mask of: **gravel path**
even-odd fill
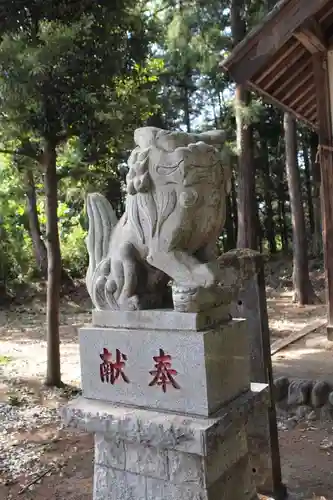
[[[4,310],[0,310],[0,485],[18,482],[25,484],[41,472],[45,466],[43,458],[57,440],[62,431],[62,426],[58,411],[60,405],[72,396],[73,390],[47,390],[42,384],[46,371],[45,310],[43,298],[25,306],[12,306]],[[61,366],[63,383],[79,390],[80,380],[79,348],[77,342],[77,328],[89,320],[89,304],[84,297],[79,303],[63,299],[60,330],[61,342]],[[58,466],[51,457],[47,465]],[[61,463],[61,457],[56,457],[56,462]]]
[[[23,473],[27,478],[32,477],[40,472],[40,460],[45,451],[46,444],[38,442],[30,441],[31,435],[38,430],[50,425],[61,428],[58,412],[56,408],[46,408],[39,405],[34,405],[21,408],[12,406],[4,403],[0,403],[0,478],[2,474],[6,477],[6,481],[16,481]],[[57,439],[55,434],[53,439]]]

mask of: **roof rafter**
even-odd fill
[[[230,73],[237,83],[246,83],[266,64],[279,48],[283,46],[293,35],[308,19],[313,17],[329,0],[281,0],[275,7],[262,21],[257,28],[251,31],[235,48],[230,57],[221,63],[221,66]]]

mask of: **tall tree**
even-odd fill
[[[291,210],[293,241],[293,265],[294,301],[302,305],[313,303],[315,298],[309,275],[308,256],[308,251],[304,213],[302,198],[300,174],[298,164],[297,139],[296,122],[290,113],[284,113],[284,124],[286,155],[286,167]]]
[[[37,203],[37,196],[34,175],[32,168],[26,168],[23,173],[26,198],[26,211],[29,223],[29,231],[33,246],[37,266],[41,274],[44,278],[47,276],[48,268],[47,248],[42,238],[40,224],[38,216]]]
[[[116,2],[87,1],[77,4],[46,1],[37,5],[34,0],[8,2],[8,24],[0,25],[0,66],[1,140],[3,151],[31,158],[43,173],[46,199],[46,236],[48,261],[47,314],[47,342],[48,356],[46,384],[60,386],[61,382],[59,344],[59,300],[61,273],[61,259],[57,217],[58,195],[57,157],[59,149],[72,137],[80,137],[85,151],[98,151],[100,144],[119,130],[119,116],[122,112],[126,94],[119,93],[119,81],[131,79],[138,70],[138,63],[142,62],[146,53],[147,41],[144,22],[137,14],[134,3],[120,0]]]
[[[318,135],[314,132],[310,134],[310,147],[312,187],[313,215],[313,224],[312,251],[314,256],[318,256],[323,254],[322,224],[321,197],[321,177],[320,166],[317,161]]]
[[[251,103],[251,93],[242,85],[237,85],[235,93],[235,107],[237,131],[238,174],[238,224],[237,247],[257,249],[256,214],[255,183],[255,165],[253,155],[253,132],[249,117],[247,110]],[[233,40],[234,44],[239,43],[244,37],[246,33],[245,10],[245,0],[231,0],[231,27]]]
[[[306,201],[308,221],[310,234],[312,236],[314,232],[314,214],[313,209],[312,188],[311,171],[309,153],[308,146],[306,141],[303,136],[302,140],[304,168],[304,173]]]

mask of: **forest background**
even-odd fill
[[[13,300],[21,287],[29,288],[47,279],[47,320],[48,362],[46,384],[61,385],[59,346],[59,296],[75,286],[75,280],[84,278],[88,262],[85,242],[87,223],[84,207],[86,193],[96,191],[103,193],[120,216],[124,209],[126,161],[133,144],[133,132],[138,126],[149,125],[170,129],[197,132],[216,128],[225,130],[227,139],[222,154],[232,168],[232,189],[227,201],[227,221],[218,241],[221,251],[245,247],[259,250],[269,258],[278,255],[293,255],[294,300],[304,305],[316,300],[309,277],[308,256],[322,257],[320,171],[316,160],[318,141],[316,134],[240,86],[236,86],[219,67],[219,63],[276,2],[260,0],[133,0],[93,1],[16,0],[0,2],[0,302]]]

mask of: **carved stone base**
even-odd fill
[[[210,416],[228,402],[250,389],[249,364],[247,332],[245,321],[239,320],[225,321],[223,307],[206,313],[181,313],[170,311],[109,312],[95,313],[93,318],[95,326],[81,329],[79,334],[83,395],[87,398],[137,406],[204,416]],[[108,326],[97,326],[96,322]]]
[[[94,500],[253,500],[257,498],[254,482],[246,432],[246,422],[249,414],[254,411],[254,407],[267,397],[267,388],[263,385],[254,393],[249,391],[224,407],[214,418],[205,418],[120,406],[86,399],[82,397],[72,401],[63,409],[63,419],[67,425],[95,434]]]

